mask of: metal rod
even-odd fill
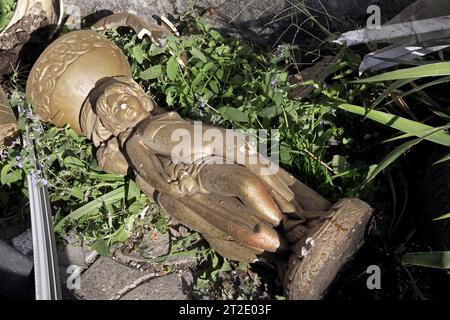
[[[36,300],[61,300],[61,288],[59,274],[59,266],[54,235],[53,225],[50,201],[47,187],[38,183],[32,179],[31,175],[27,175],[29,195],[33,245],[35,286],[36,292]],[[35,152],[35,148],[27,127],[24,143],[25,147],[31,147]],[[34,151],[34,156],[30,160],[34,169],[37,171],[37,167],[36,163],[37,157]]]

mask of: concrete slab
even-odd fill
[[[80,289],[74,292],[78,297],[84,300],[106,300],[115,298],[118,293],[125,288],[146,275],[146,273],[126,266],[117,262],[110,258],[100,257],[87,271],[82,274]],[[164,300],[168,299],[181,300],[185,300],[189,298],[189,294],[193,281],[192,276],[187,270],[182,274],[175,273],[153,279],[144,283],[124,294],[121,298],[127,300]]]

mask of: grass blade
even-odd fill
[[[441,220],[450,219],[450,213],[446,214],[442,216],[435,219],[433,219],[433,221],[437,221]]]
[[[442,269],[450,269],[450,252],[421,252],[417,253],[410,253],[403,256],[402,263],[405,265],[413,265],[433,268]]]
[[[448,155],[437,161],[438,162],[433,163],[433,165],[436,165],[450,160],[450,154],[448,154]]]
[[[440,62],[411,68],[404,69],[383,73],[383,74],[360,80],[355,81],[352,83],[369,83],[385,81],[391,81],[403,79],[414,79],[426,77],[450,76],[450,62]]]
[[[422,138],[418,138],[413,140],[412,140],[405,143],[401,145],[395,149],[390,153],[372,170],[371,170],[366,179],[363,183],[363,185],[365,185],[375,178],[376,176],[384,170],[390,165],[399,157],[415,145],[419,143],[424,139]]]
[[[403,80],[398,80],[394,82],[378,97],[376,101],[372,104],[371,109],[373,109],[377,106],[386,98],[390,95],[396,90],[401,87],[413,81],[415,79],[401,79]]]
[[[78,209],[72,212],[61,220],[55,227],[55,232],[61,233],[65,225],[71,220],[75,220],[75,221],[79,219],[85,215],[89,214],[95,210],[100,208],[104,205],[113,203],[125,198],[126,196],[125,187],[123,186],[106,194],[101,197],[90,202]]]
[[[366,179],[363,184],[363,186],[370,182],[372,180],[381,172],[385,169],[404,153],[414,146],[421,142],[429,136],[435,133],[450,127],[450,125],[440,128],[434,128],[425,132],[421,134],[419,138],[409,141],[401,145],[395,149],[384,158],[374,169],[370,171]]]
[[[437,79],[416,87],[409,91],[401,95],[403,98],[420,91],[433,86],[448,82],[450,82],[450,76],[446,77],[445,77]]]
[[[336,105],[337,107],[343,110],[366,117],[372,120],[398,130],[407,134],[410,134],[419,138],[431,130],[440,128],[434,128],[430,126],[398,116],[375,110],[367,112],[365,108],[358,106],[347,104]],[[424,139],[444,146],[450,146],[450,135],[441,129],[434,133],[426,136]]]

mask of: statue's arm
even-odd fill
[[[142,143],[140,137],[133,136],[126,142],[125,147],[129,158],[133,168],[137,174],[151,185],[157,190],[162,193],[166,193],[176,198],[196,193],[197,189],[195,184],[187,183],[184,180],[189,178],[187,176],[178,180],[173,181],[173,179],[168,175],[161,162],[157,154]]]

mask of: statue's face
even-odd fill
[[[115,117],[118,122],[123,124],[128,127],[134,125],[138,122],[142,120],[148,114],[140,101],[137,97],[126,94],[120,94],[108,97],[108,103],[111,107],[113,116]]]
[[[136,84],[115,83],[107,88],[97,101],[96,106],[96,112],[103,124],[114,136],[126,130],[133,127],[142,120],[150,115],[150,112],[153,108],[153,103],[150,97]]]

